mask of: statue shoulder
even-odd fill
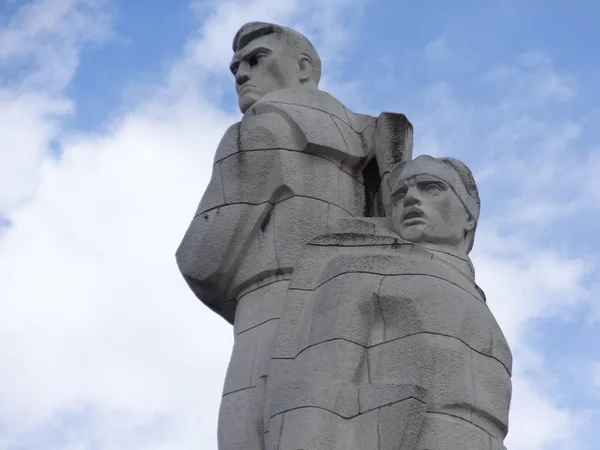
[[[240,121],[230,126],[225,132],[219,143],[215,154],[214,161],[215,163],[231,155],[240,151],[240,147],[239,143],[240,139]]]
[[[287,149],[297,151],[301,151],[305,149],[307,144],[307,139],[301,128],[295,120],[287,113],[286,108],[278,105],[263,104],[263,108],[252,108],[246,112],[240,124],[239,131],[240,150]]]
[[[262,133],[269,135],[275,133],[280,139],[291,137],[296,149],[300,148],[311,152],[335,155],[344,159],[355,157],[363,160],[369,152],[366,135],[375,127],[376,118],[370,116],[353,113],[331,95],[323,91],[302,89],[287,89],[269,93],[259,100],[246,114],[242,122],[243,132],[255,137],[251,130],[258,125]],[[290,145],[289,139],[281,144]],[[251,140],[252,145],[256,145],[255,140]]]

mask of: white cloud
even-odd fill
[[[109,15],[104,1],[94,3],[86,0],[47,0],[26,3],[4,27],[0,28],[0,70],[3,74],[3,85],[0,89],[0,217],[31,196],[38,182],[38,171],[44,155],[52,141],[58,137],[61,131],[59,119],[73,111],[73,103],[63,96],[63,91],[75,72],[82,46],[89,42],[97,42],[108,37]]]
[[[511,413],[511,421],[506,446],[512,450],[573,449],[580,448],[580,432],[584,425],[585,418],[571,410],[556,407],[549,399],[549,395],[540,391],[533,380],[515,376],[513,380],[513,399]]]
[[[125,449],[216,448],[216,416],[232,339],[232,328],[196,300],[176,269],[174,254],[209,178],[214,151],[225,128],[239,116],[225,113],[208,100],[206,73],[226,72],[230,40],[236,28],[248,19],[257,18],[303,25],[297,14],[310,6],[325,14],[341,2],[252,1],[248,2],[214,2],[200,35],[188,41],[183,59],[175,64],[163,84],[156,86],[145,101],[113,120],[107,130],[91,134],[60,133],[59,120],[45,133],[31,128],[18,134],[32,134],[30,172],[22,171],[18,178],[30,183],[19,196],[34,194],[29,202],[17,208],[7,202],[13,226],[4,233],[0,255],[0,295],[5,306],[0,322],[3,338],[0,351],[0,427],[7,429],[0,446],[22,445],[29,448],[66,449]],[[326,44],[337,19],[331,15],[321,26],[330,25],[332,29],[310,28]],[[64,46],[76,48],[84,36],[69,42],[56,41],[47,49],[62,55]],[[59,160],[47,156],[49,141],[59,139],[63,152]],[[36,107],[18,101],[25,114],[40,116]],[[29,27],[14,25],[17,34]],[[65,98],[63,112],[73,106]],[[54,68],[49,68],[45,76],[52,77]]]
[[[525,53],[520,55],[517,65],[500,65],[491,70],[486,74],[485,79],[493,85],[504,85],[509,87],[519,94],[522,100],[533,102],[545,102],[549,101],[564,102],[571,100],[576,94],[576,77],[572,74],[560,72],[554,66],[553,62],[547,55],[540,53]]]
[[[594,190],[591,174],[597,166],[593,149],[587,149],[578,142],[585,132],[583,121],[560,111],[556,114],[547,114],[553,102],[567,103],[577,95],[576,77],[556,69],[548,57],[538,54],[520,56],[515,64],[498,67],[485,76],[484,85],[496,90],[484,100],[461,101],[455,94],[452,84],[443,80],[428,87],[423,96],[423,107],[412,118],[416,132],[416,151],[442,156],[451,155],[462,159],[474,170],[482,195],[482,215],[473,255],[478,282],[487,294],[489,304],[506,335],[514,354],[514,387],[510,430],[506,445],[512,450],[530,450],[587,448],[581,438],[583,430],[591,428],[590,416],[587,412],[565,407],[558,400],[561,380],[549,370],[552,357],[533,345],[531,337],[545,333],[540,320],[580,317],[594,308],[596,288],[588,282],[598,271],[597,263],[586,255],[575,257],[569,253],[569,235],[545,246],[538,241],[534,226],[546,229],[559,219],[583,217],[590,212]],[[439,39],[426,48],[426,56],[441,45]]]
[[[213,154],[223,130],[238,117],[217,107],[209,76],[226,74],[232,35],[245,20],[270,20],[303,29],[314,39],[328,65],[335,61],[352,31],[344,12],[361,10],[358,1],[278,0],[196,3],[197,14],[210,14],[161,85],[155,87],[145,101],[113,120],[108,129],[94,134],[70,135],[61,130],[60,118],[73,110],[72,102],[61,94],[76,68],[81,42],[107,36],[105,17],[96,23],[88,2],[51,1],[34,3],[12,22],[3,41],[0,34],[0,55],[7,67],[25,59],[33,75],[20,82],[26,95],[7,96],[0,111],[0,139],[10,139],[8,149],[23,144],[22,162],[12,153],[0,156],[13,164],[15,176],[5,185],[15,192],[0,201],[0,210],[10,210],[13,225],[0,240],[0,295],[5,309],[0,317],[0,427],[9,431],[0,439],[1,449],[19,443],[30,448],[61,449],[132,449],[215,448],[216,418],[221,388],[232,339],[231,328],[194,298],[177,271],[173,255],[208,180]],[[509,445],[512,450],[573,449],[584,423],[578,412],[555,405],[551,383],[544,383],[545,357],[528,343],[528,330],[539,317],[553,317],[585,306],[589,292],[583,280],[592,268],[590,261],[533,245],[527,235],[507,235],[497,219],[481,225],[475,249],[477,276],[516,354],[515,384]],[[563,124],[555,139],[548,140],[557,128],[528,116],[526,104],[516,102],[524,92],[532,102],[567,101],[576,94],[572,76],[555,73],[549,60],[529,55],[515,68],[497,72],[494,81],[518,80],[519,90],[499,105],[465,105],[454,97],[450,85],[441,82],[430,90],[422,117],[416,117],[417,150],[461,156],[487,152],[486,134],[506,139],[499,145],[507,156],[500,160],[505,172],[480,165],[490,184],[499,177],[512,184],[526,169],[519,152],[523,139],[533,139],[544,152],[538,161],[550,164],[530,183],[541,186],[551,179],[559,157],[579,135],[579,124]],[[46,157],[49,142],[59,139],[64,151],[60,160]],[[28,43],[19,51],[14,35]],[[56,55],[63,64],[58,68],[48,55]],[[40,88],[42,79],[49,80],[49,89]],[[517,114],[505,106],[518,104]],[[14,207],[33,194],[29,203]],[[340,86],[324,83],[334,91]]]
[[[556,316],[568,310],[579,306],[588,299],[587,291],[584,287],[584,279],[593,269],[591,263],[580,258],[570,258],[555,250],[539,248],[526,239],[511,235],[499,235],[497,230],[492,231],[485,225],[478,232],[476,247],[473,255],[478,281],[488,294],[490,306],[499,321],[508,340],[516,349],[526,343],[528,328],[532,319]]]

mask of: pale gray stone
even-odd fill
[[[382,405],[378,410],[377,424],[379,439],[379,444],[378,449],[383,450],[406,450],[413,449],[417,446],[421,436],[423,421],[424,423],[426,404],[420,399],[412,397],[411,398],[392,404]],[[456,448],[454,447],[443,447],[446,448]]]
[[[265,448],[272,449],[278,449],[281,438],[281,434],[283,425],[283,414],[277,416],[272,419],[271,424],[271,429],[266,430],[265,441]]]
[[[444,414],[427,414],[425,422],[421,431],[420,439],[417,448],[419,450],[447,450],[451,449],[472,450],[492,450],[492,438],[483,430],[465,420]]]
[[[235,336],[232,357],[229,364],[222,394],[226,394],[244,389],[252,388],[252,382],[254,366],[257,352],[257,342],[261,331],[256,327]]]
[[[226,131],[216,151],[211,179],[176,255],[180,270],[196,297],[234,326],[234,346],[223,389],[218,428],[219,450],[501,450],[508,428],[512,363],[510,348],[474,280],[474,270],[468,254],[473,245],[480,207],[476,184],[469,170],[456,159],[421,156],[412,160],[412,126],[403,114],[383,113],[378,118],[352,112],[332,96],[318,89],[322,63],[309,40],[295,31],[272,24],[253,22],[242,27],[234,38],[231,66],[243,118]]]
[[[469,170],[458,161],[421,157],[390,171],[392,207],[391,218],[341,218],[327,233],[312,240],[294,268],[280,322],[272,366],[267,391],[267,421],[284,413],[285,429],[304,429],[313,421],[328,420],[315,411],[312,419],[309,411],[326,410],[340,417],[331,423],[332,429],[321,433],[332,448],[345,438],[330,436],[339,429],[353,436],[363,436],[377,428],[377,446],[362,442],[357,448],[443,450],[449,449],[476,450],[499,448],[508,430],[508,412],[510,403],[512,358],[503,334],[488,308],[481,290],[475,283],[473,267],[467,255],[471,248],[479,212],[479,199]],[[358,394],[358,410],[351,408],[354,388]],[[295,416],[287,411],[306,410],[294,426]],[[278,450],[314,447],[279,446]],[[368,412],[370,419],[360,418]]]
[[[250,23],[240,29],[234,39],[231,69],[236,80],[240,108],[244,114],[241,121],[227,130],[216,151],[212,177],[189,228],[177,252],[178,265],[188,284],[200,300],[235,326],[235,344],[225,383],[226,398],[240,389],[249,390],[248,396],[254,399],[257,380],[266,381],[277,322],[286,294],[282,288],[263,288],[274,280],[288,280],[306,243],[318,235],[326,233],[337,218],[380,214],[381,193],[371,187],[381,185],[380,173],[371,173],[365,178],[363,171],[374,158],[384,157],[385,146],[375,155],[376,117],[352,113],[337,100],[317,87],[320,76],[320,57],[307,38],[292,30],[265,23]],[[254,435],[257,422],[261,425],[263,415],[255,408],[238,410],[222,407],[220,422],[235,423],[234,430],[249,428],[248,435]],[[219,435],[219,449],[241,448],[226,438],[223,430]]]
[[[268,321],[279,319],[281,313],[282,303],[276,300],[285,296],[289,280],[273,277],[272,281],[262,286],[255,286],[251,289],[241,293],[237,303],[236,318],[234,324],[234,333],[238,334],[246,331]]]
[[[218,430],[218,436],[219,448],[256,450],[264,449],[264,431],[262,427],[262,421],[256,421],[262,411],[262,401],[257,390],[253,389],[246,389],[228,394],[223,397],[219,411]],[[237,418],[244,417],[243,421]]]

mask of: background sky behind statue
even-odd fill
[[[174,253],[208,181],[214,150],[225,128],[240,118],[229,68],[232,34],[247,20],[267,20],[298,28],[313,40],[324,61],[323,87],[356,112],[376,114],[383,110],[406,113],[415,126],[415,152],[460,158],[473,169],[481,190],[482,212],[473,254],[479,282],[512,347],[516,359],[508,450],[595,450],[600,439],[600,361],[599,240],[595,233],[600,223],[600,74],[599,3],[591,1],[533,0],[464,1],[330,0],[161,1],[11,0],[0,4],[0,300],[0,449],[216,449],[216,419],[223,379],[232,341],[231,328],[194,298],[176,269]]]

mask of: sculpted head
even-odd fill
[[[317,51],[306,37],[294,30],[274,24],[259,22],[251,22],[242,26],[235,36],[233,42],[233,48],[234,54],[230,65],[230,69],[235,78],[239,106],[242,114],[264,95],[277,90],[302,86],[311,89],[316,89],[321,76],[321,62]]]
[[[480,201],[477,187],[471,172],[462,162],[452,158],[438,158],[422,155],[409,162],[396,165],[390,173],[389,182],[392,195],[392,221],[395,231],[404,239],[412,242],[432,244],[456,253],[467,254],[472,249],[477,222],[479,217]]]

